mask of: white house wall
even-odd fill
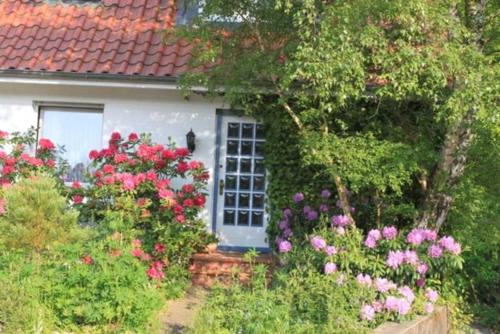
[[[207,228],[211,226],[212,198],[216,132],[216,109],[224,107],[220,101],[213,101],[194,94],[186,101],[178,91],[172,90],[133,88],[112,88],[59,85],[51,85],[20,83],[0,83],[0,129],[9,132],[26,130],[31,126],[37,126],[38,114],[33,105],[34,101],[41,102],[88,103],[104,105],[102,146],[105,146],[112,132],[117,131],[127,135],[131,132],[147,132],[152,134],[153,140],[166,144],[169,136],[180,146],[186,146],[185,134],[192,128],[196,135],[196,149],[193,155],[194,159],[202,161],[209,170],[211,177],[208,188],[209,194],[206,207],[202,215],[207,224]]]

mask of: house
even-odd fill
[[[166,144],[170,136],[178,145],[186,146],[186,134],[192,129],[196,136],[194,158],[203,162],[210,172],[209,196],[203,216],[208,226],[220,239],[219,248],[225,250],[239,250],[252,247],[262,251],[269,249],[266,231],[267,221],[265,210],[265,171],[263,163],[264,131],[253,119],[234,116],[221,101],[202,97],[203,87],[194,87],[190,99],[185,99],[178,87],[178,77],[187,71],[192,47],[184,41],[165,43],[162,31],[186,20],[194,12],[177,10],[173,0],[0,0],[0,129],[11,132],[27,130],[31,125],[37,128],[39,137],[47,137],[66,148],[65,157],[73,168],[72,179],[81,177],[81,170],[89,164],[88,152],[105,144],[114,130],[122,133],[139,132],[151,133],[154,140]]]

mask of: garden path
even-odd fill
[[[161,318],[163,330],[162,334],[175,334],[182,333],[193,325],[194,319],[196,314],[202,306],[208,295],[208,290],[197,286],[191,286],[183,297],[178,299],[169,301],[167,304],[167,311]]]

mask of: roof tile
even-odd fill
[[[0,0],[0,70],[22,70],[54,72],[93,73],[105,73],[130,75],[169,76],[178,75],[188,70],[188,62],[191,56],[191,46],[185,41],[165,43],[162,30],[170,28],[175,24],[175,9],[174,0],[102,0],[99,5],[73,5],[48,3],[43,0],[20,1],[16,0]]]

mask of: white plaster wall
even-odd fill
[[[31,126],[37,126],[38,114],[33,105],[33,101],[80,103],[98,103],[104,105],[102,146],[105,146],[112,131],[118,131],[125,135],[131,132],[141,133],[146,132],[151,133],[155,141],[166,144],[169,136],[180,146],[186,146],[185,134],[192,128],[196,135],[196,149],[193,155],[193,159],[202,161],[208,169],[211,176],[208,187],[209,194],[206,207],[202,215],[207,224],[208,229],[211,225],[213,180],[216,132],[216,108],[223,108],[222,101],[215,101],[194,94],[187,100],[177,91],[170,91],[157,89],[131,88],[105,88],[17,83],[0,83],[0,129],[8,132],[25,130]]]

